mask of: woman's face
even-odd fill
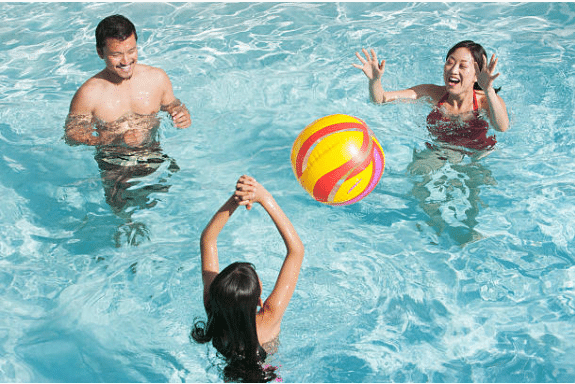
[[[473,56],[468,48],[457,48],[446,60],[444,67],[444,79],[447,91],[452,94],[462,94],[471,91],[476,80],[476,76]]]

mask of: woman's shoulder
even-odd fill
[[[429,92],[430,92],[430,96],[434,103],[437,103],[446,95],[447,91],[445,86],[433,85],[431,85]]]
[[[415,91],[417,95],[417,98],[423,98],[428,100],[433,103],[437,103],[445,95],[446,91],[446,87],[434,84],[421,84],[411,88],[411,90]]]
[[[481,90],[477,89],[479,90],[475,90],[476,95],[478,103],[480,107],[480,108],[485,109],[489,111],[489,102],[486,94],[485,91]],[[504,102],[500,95],[496,92],[496,96],[504,105]]]

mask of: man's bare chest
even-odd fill
[[[103,91],[96,103],[96,107],[94,113],[97,119],[107,122],[112,122],[118,120],[119,118],[128,114],[149,115],[157,113],[160,109],[161,103],[161,95],[153,89],[149,89],[145,87],[111,87]]]

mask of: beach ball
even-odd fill
[[[375,188],[383,173],[385,165],[385,158],[383,150],[372,132],[362,120],[355,117],[343,114],[335,114],[318,119],[310,124],[299,134],[293,145],[291,155],[291,162],[294,173],[302,187],[317,201],[331,205],[347,205],[352,204],[364,198]]]

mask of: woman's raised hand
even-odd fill
[[[483,91],[486,91],[493,86],[494,80],[501,74],[499,73],[494,75],[495,69],[497,63],[497,59],[494,54],[492,56],[489,63],[487,65],[487,59],[484,55],[485,61],[484,69],[483,67],[480,71],[479,65],[475,61],[474,64],[477,78],[477,82]]]
[[[385,64],[385,60],[383,60],[379,63],[375,52],[372,48],[369,53],[365,48],[361,50],[365,56],[365,60],[357,51],[355,54],[362,64],[363,65],[356,64],[352,64],[355,68],[361,69],[368,78],[373,81],[376,80],[380,80],[384,72]]]

